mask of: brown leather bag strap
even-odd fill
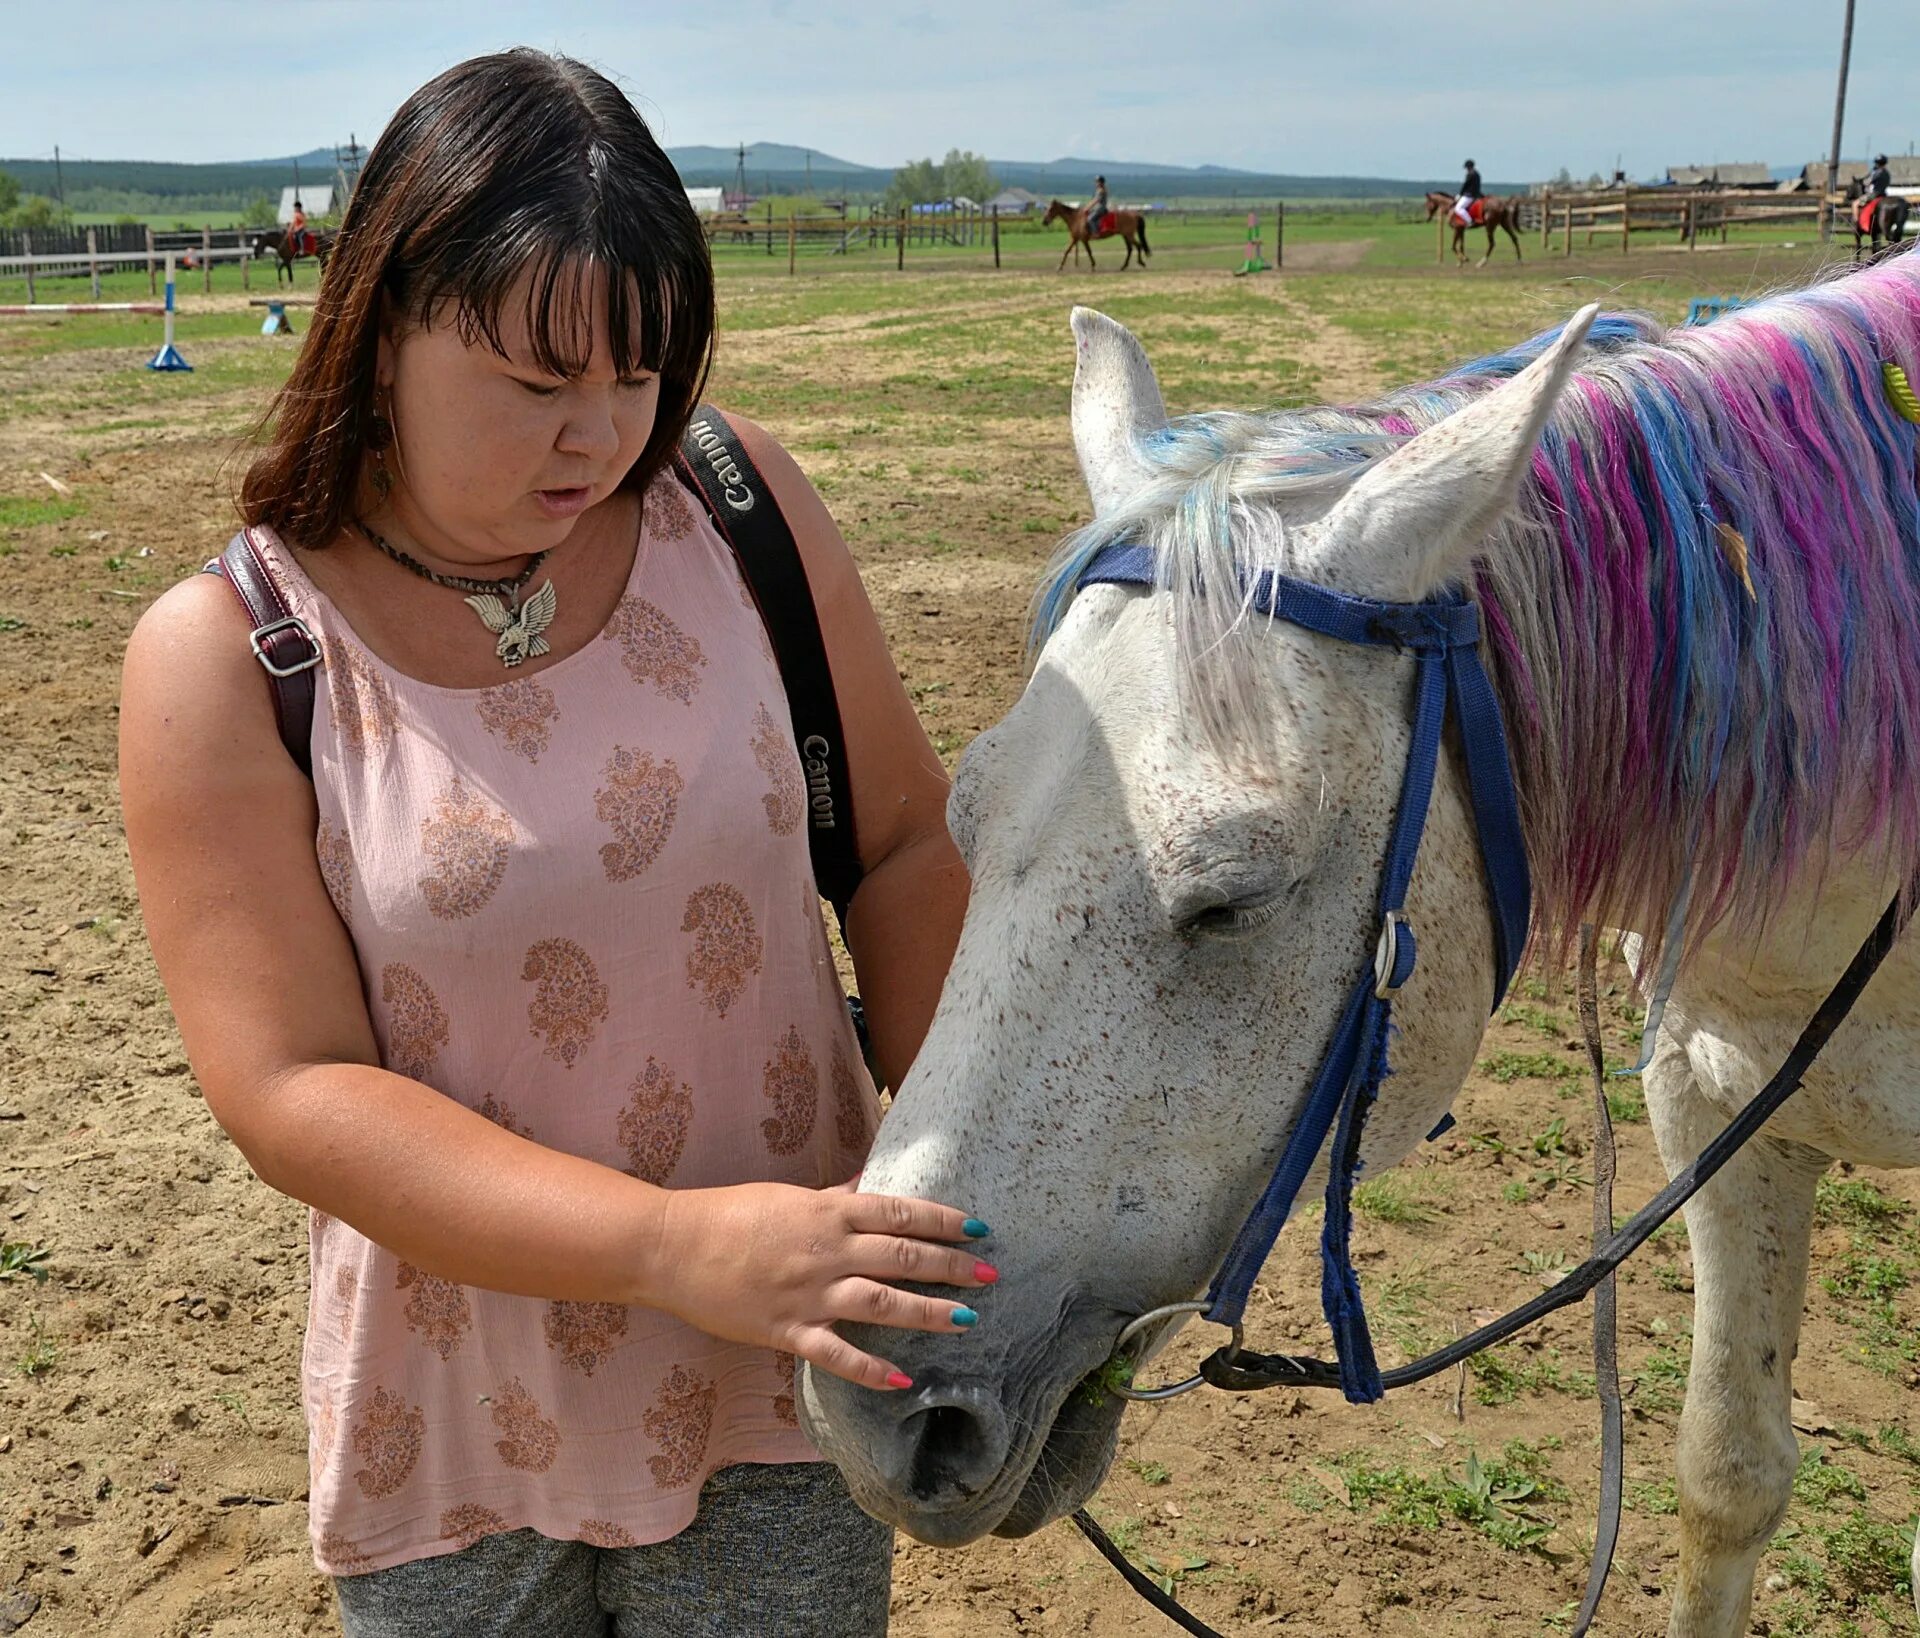
[[[302,773],[311,779],[311,729],[315,700],[314,670],[323,662],[322,650],[306,624],[292,612],[249,530],[243,530],[203,572],[220,575],[228,582],[252,626],[249,637],[251,650],[267,673],[281,741]]]

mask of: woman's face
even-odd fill
[[[386,460],[395,480],[387,505],[413,540],[445,559],[480,562],[555,548],[568,537],[581,513],[612,494],[645,448],[654,426],[659,390],[657,375],[616,376],[608,332],[605,271],[585,268],[580,277],[591,282],[582,309],[593,314],[592,352],[584,374],[570,379],[548,375],[535,361],[525,316],[531,271],[505,296],[500,325],[504,356],[482,338],[464,343],[448,309],[444,320],[381,342],[377,378],[387,391],[397,439]]]

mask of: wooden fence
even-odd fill
[[[181,268],[201,271],[204,291],[212,292],[212,264],[219,259],[240,262],[243,288],[250,288],[250,267],[257,230],[204,228],[193,232],[120,226],[111,228],[9,230],[16,246],[0,241],[0,277],[23,274],[29,303],[36,302],[38,280],[83,277],[90,281],[93,300],[99,301],[101,271],[136,264],[145,265],[150,294],[157,295],[159,270],[166,255],[172,253]]]
[[[1541,250],[1552,250],[1557,233],[1561,254],[1572,256],[1576,233],[1584,231],[1586,245],[1592,246],[1597,235],[1625,253],[1631,249],[1633,234],[1665,234],[1693,251],[1706,239],[1727,243],[1729,229],[1745,225],[1803,223],[1818,231],[1830,211],[1844,206],[1841,196],[1797,195],[1661,188],[1566,194],[1545,193],[1538,202]]]

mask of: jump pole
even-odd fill
[[[29,303],[0,305],[0,316],[19,316],[124,313],[153,316],[163,315],[167,310],[161,305],[154,303],[86,303],[64,304]]]
[[[150,371],[165,372],[190,372],[192,368],[176,348],[174,336],[176,297],[174,255],[170,250],[165,258],[164,340],[162,348],[146,366]]]

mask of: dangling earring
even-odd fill
[[[373,456],[374,465],[371,480],[376,493],[384,501],[390,493],[394,479],[386,461],[386,450],[394,441],[394,424],[386,412],[388,407],[386,391],[382,389],[376,392],[374,412],[370,418],[367,437],[367,445]]]

